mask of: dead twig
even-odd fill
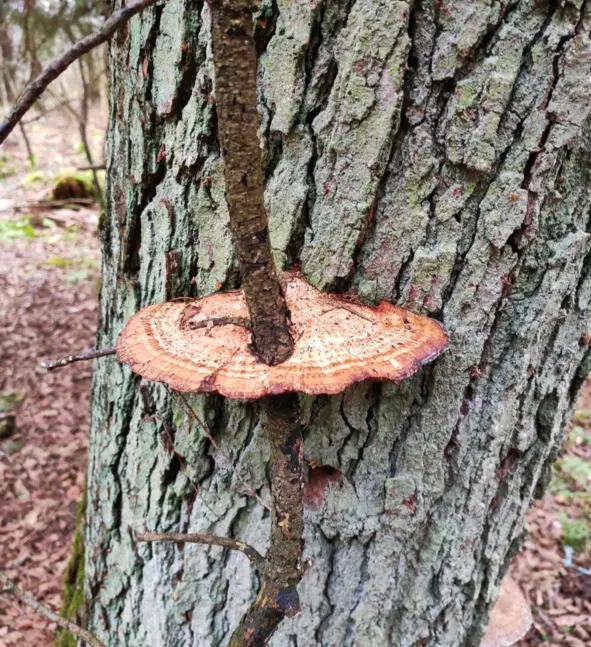
[[[220,326],[233,325],[245,328],[250,331],[252,328],[250,320],[245,317],[214,317],[199,321],[194,321],[184,315],[181,319],[181,328],[187,327],[189,330],[206,329],[212,330],[212,328]]]
[[[23,138],[27,152],[28,159],[30,168],[33,169],[36,167],[36,162],[35,158],[30,141],[27,134],[24,124],[19,122],[19,129]]]
[[[17,211],[36,209],[40,210],[45,209],[49,209],[65,207],[69,205],[82,206],[88,206],[92,205],[97,201],[93,198],[69,198],[67,199],[45,200],[33,201],[16,205],[13,208]]]
[[[50,113],[65,107],[69,113],[74,115],[77,122],[79,119],[78,115],[72,107],[72,104],[82,101],[83,96],[77,97],[69,97],[63,98],[63,96],[55,93],[51,88],[47,88],[47,94],[55,99],[56,103],[49,108],[45,108],[41,104],[36,108],[41,111],[37,116],[21,121],[25,126],[45,118]],[[89,83],[90,87],[94,85],[99,81],[100,77],[106,74],[106,68],[103,68],[99,73],[93,76]],[[90,167],[80,167],[76,170],[91,170]],[[96,166],[97,170],[104,169],[105,165],[101,166]]]
[[[80,107],[79,132],[86,157],[88,163],[91,168],[95,193],[101,207],[104,207],[104,199],[102,190],[98,178],[97,171],[93,168],[95,164],[88,138],[87,130],[88,122],[90,87],[82,57],[77,60],[83,91]],[[73,42],[76,42],[67,24],[64,28],[67,34],[71,37]]]
[[[22,120],[21,123],[26,126],[27,125],[33,123],[42,119],[52,112],[58,110],[66,105],[79,100],[78,98],[68,98],[48,108],[44,108],[37,116],[30,118],[26,120]]]
[[[137,0],[111,15],[97,32],[83,38],[61,56],[52,61],[37,77],[27,84],[17,101],[4,120],[0,125],[0,144],[4,141],[23,116],[41,95],[47,86],[69,67],[75,61],[92,49],[109,40],[118,29],[128,22],[131,17],[146,8],[156,3],[158,0]]]
[[[78,354],[66,356],[66,357],[55,360],[46,360],[41,363],[41,367],[49,371],[68,365],[75,362],[95,359],[115,354],[116,352],[114,348],[107,348],[105,349],[101,349],[85,351]]]
[[[9,593],[24,603],[40,615],[55,623],[59,626],[69,631],[80,639],[93,647],[105,647],[105,644],[88,631],[73,622],[62,617],[50,609],[41,604],[29,594],[21,589],[18,585],[8,578],[5,574],[0,571],[0,583],[4,592]]]
[[[247,556],[257,570],[260,570],[264,564],[264,557],[253,547],[242,541],[225,537],[209,535],[189,533],[167,533],[145,532],[136,532],[135,537],[137,541],[148,542],[165,541],[177,543],[197,543],[207,545],[218,546],[232,550],[241,552]]]
[[[88,166],[82,166],[76,167],[76,170],[81,171],[86,171],[91,170],[89,171],[95,170],[97,171],[102,170],[106,170],[106,165],[104,164],[98,164],[100,165]]]
[[[351,307],[346,305],[341,304],[337,306],[330,308],[322,313],[323,315],[327,314],[336,310],[344,310],[350,313],[371,323],[375,323],[375,319],[373,319],[362,314]]]

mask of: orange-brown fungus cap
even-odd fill
[[[528,631],[533,621],[530,608],[519,587],[511,577],[507,575],[502,580],[499,597],[492,610],[488,627],[480,647],[509,647],[521,639]]]
[[[356,382],[368,379],[400,381],[417,371],[420,366],[436,357],[447,346],[447,334],[438,322],[384,302],[375,307],[353,304],[337,295],[318,292],[294,272],[283,275],[284,290],[290,311],[295,347],[293,355],[284,363],[272,367],[259,362],[250,348],[251,334],[245,326],[229,324],[192,329],[195,324],[213,318],[248,318],[243,291],[219,293],[191,302],[168,302],[147,307],[133,316],[121,334],[117,344],[118,358],[147,379],[168,383],[173,389],[189,392],[218,392],[230,398],[257,399],[267,395],[292,391],[313,394],[335,394]]]

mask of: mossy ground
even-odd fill
[[[76,171],[64,169],[57,174],[53,183],[52,196],[55,200],[82,198],[96,198],[96,192],[91,171]],[[98,171],[97,176],[102,191],[104,187],[104,171]]]
[[[34,238],[36,234],[30,219],[29,217],[19,217],[12,219],[0,220],[0,242],[7,242],[17,238]]]
[[[589,459],[591,452],[591,410],[581,410],[575,414],[575,425],[572,430],[564,454],[557,462],[554,467],[554,476],[550,488],[557,501],[565,504],[565,510],[558,515],[561,524],[563,535],[562,542],[564,546],[569,546],[577,552],[584,552],[591,544],[591,463]]]

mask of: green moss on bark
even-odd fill
[[[60,612],[63,618],[79,623],[85,606],[84,589],[84,555],[85,551],[84,540],[84,522],[86,511],[86,490],[78,506],[76,517],[76,523],[70,560],[68,564],[64,578],[64,600]],[[56,634],[56,647],[77,647],[76,639],[72,633],[59,629]]]

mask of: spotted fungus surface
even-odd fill
[[[189,392],[217,392],[230,398],[251,399],[287,392],[300,392],[310,394],[335,394],[356,382],[369,379],[399,381],[413,374],[425,363],[435,358],[448,344],[445,329],[436,321],[384,302],[375,307],[360,305],[337,295],[318,291],[296,273],[285,273],[283,277],[283,287],[290,312],[295,349],[291,357],[280,365],[270,366],[258,361],[251,346],[251,335],[248,325],[248,312],[242,290],[222,292],[194,301],[172,301],[146,307],[131,318],[118,339],[117,352],[119,359],[145,378],[165,383],[177,390]]]

